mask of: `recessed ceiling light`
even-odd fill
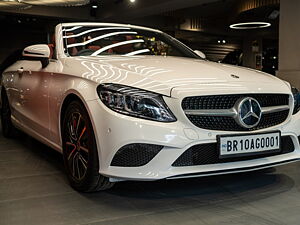
[[[248,22],[244,23],[240,23],[232,24],[229,26],[231,29],[254,29],[270,27],[271,25],[270,23],[266,22]]]
[[[273,10],[272,13],[267,17],[270,19],[274,20],[278,18],[280,13],[279,10]]]
[[[134,3],[136,1],[134,0],[130,0],[131,3]]]

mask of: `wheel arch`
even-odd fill
[[[62,126],[67,107],[72,101],[79,101],[85,108],[87,112],[91,122],[92,127],[94,132],[97,150],[98,152],[96,160],[98,161],[99,165],[100,163],[99,155],[101,154],[99,146],[98,140],[96,132],[97,132],[90,108],[89,108],[87,103],[81,95],[75,91],[74,92],[70,92],[66,95],[65,96],[61,104],[59,115],[59,124],[60,138],[62,141]],[[110,182],[109,178],[98,173],[100,168],[97,168],[97,170],[92,170],[94,171],[92,175],[93,180],[88,182],[92,185],[87,188],[89,189],[82,189],[82,187],[78,186],[77,187],[72,185],[74,187],[78,190],[87,192],[105,190],[112,187],[113,185],[114,184]],[[63,144],[61,141],[62,145],[62,152],[63,150]]]
[[[64,118],[65,111],[67,108],[68,104],[72,102],[73,101],[79,101],[85,108],[87,112],[91,122],[93,129],[95,135],[97,135],[97,130],[96,130],[94,122],[91,111],[83,97],[78,93],[74,91],[75,92],[69,92],[69,93],[65,95],[64,99],[62,101],[59,113],[59,133],[62,150],[63,150],[62,135],[62,125]],[[97,149],[99,149],[97,138],[96,139]]]

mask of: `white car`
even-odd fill
[[[65,23],[57,25],[55,33],[55,43],[30,46],[24,49],[22,58],[7,68],[2,76],[1,102],[2,107],[1,116],[4,136],[11,137],[20,130],[62,153],[64,160],[67,174],[71,184],[76,190],[88,192],[110,188],[115,182],[127,180],[142,180],[146,181],[204,176],[256,170],[300,160],[299,138],[300,133],[299,92],[287,83],[273,76],[254,70],[211,62],[203,59],[203,53],[191,49],[163,32],[149,28],[120,24],[98,23]]]

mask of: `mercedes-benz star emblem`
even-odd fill
[[[247,97],[239,100],[236,105],[238,107],[236,107],[238,114],[237,119],[237,123],[241,126],[245,128],[252,128],[256,126],[260,121],[262,113],[261,107],[258,101],[253,98],[249,97]]]

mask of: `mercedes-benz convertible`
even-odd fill
[[[76,190],[86,192],[108,189],[116,182],[128,180],[137,180],[150,181],[162,179],[174,179],[224,174],[262,169],[300,160],[299,137],[300,133],[299,92],[288,83],[264,72],[207,61],[203,52],[194,51],[174,38],[158,30],[130,25],[102,23],[66,23],[57,25],[53,43],[33,45],[24,49],[21,58],[6,69],[2,74],[1,93],[1,120],[4,137],[12,138],[20,130],[58,151],[62,153],[67,174],[71,184]]]

